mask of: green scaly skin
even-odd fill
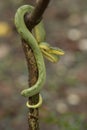
[[[42,53],[36,40],[32,34],[27,28],[24,21],[24,16],[27,12],[30,13],[33,9],[33,7],[29,5],[26,5],[22,6],[18,9],[16,14],[15,17],[15,24],[18,31],[20,35],[24,40],[25,38],[25,40],[29,45],[33,51],[36,61],[38,69],[38,79],[35,85],[30,88],[26,89],[21,92],[22,95],[26,97],[30,97],[40,92],[41,89],[44,83],[46,78],[46,74],[44,61]]]
[[[30,88],[26,89],[21,92],[22,95],[26,97],[30,97],[40,92],[41,89],[43,85],[46,78],[46,74],[44,62],[42,54],[43,52],[43,54],[46,58],[52,62],[57,62],[59,60],[59,56],[64,55],[64,51],[59,48],[55,47],[51,47],[50,44],[49,44],[45,42],[46,36],[46,35],[43,23],[42,21],[37,25],[34,27],[33,32],[32,34],[27,28],[24,21],[24,16],[27,12],[29,13],[35,8],[29,5],[25,5],[21,7],[17,10],[15,17],[15,24],[18,31],[20,35],[29,45],[33,51],[36,61],[38,69],[38,79],[35,85]],[[30,105],[29,102],[26,103],[27,107],[32,108],[37,108],[41,106],[42,102],[42,98],[40,94],[39,95],[39,101],[38,103],[34,105]]]

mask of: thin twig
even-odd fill
[[[25,20],[26,26],[27,26],[29,30],[33,30],[32,29],[42,18],[42,16],[44,12],[47,7],[50,0],[37,0],[36,5],[34,11],[30,14],[25,15]]]
[[[24,52],[26,57],[28,69],[29,75],[29,83],[28,81],[29,87],[32,87],[36,82],[38,78],[38,70],[35,58],[33,53],[30,47],[23,38],[22,41],[22,43]],[[35,9],[34,10],[31,14],[26,14],[25,19],[26,26],[27,26],[30,31],[31,31],[34,26],[40,21],[45,10],[50,0],[37,0]],[[30,109],[28,114],[28,118],[29,130],[39,130],[39,122],[38,117],[39,119],[39,113],[38,109]],[[34,104],[38,103],[39,98],[39,94],[37,94],[29,98],[29,100],[30,104]]]

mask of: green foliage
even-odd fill
[[[56,116],[58,115],[55,113],[51,113],[50,115],[46,117],[45,122],[47,123],[54,124],[58,125],[59,130],[86,130],[87,129],[87,125],[85,121],[85,116],[83,115],[79,115],[74,113],[70,113],[69,115],[69,113],[61,115]]]
[[[58,126],[59,125],[61,130],[86,130],[84,124],[84,116],[82,115],[70,114],[66,114],[68,115],[62,115],[60,119],[59,120]]]

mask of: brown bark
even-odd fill
[[[26,42],[23,38],[22,40],[22,44],[24,52],[26,57],[28,69],[29,75],[29,79],[28,81],[29,87],[32,87],[36,82],[38,78],[38,70],[35,58],[32,49],[31,51],[31,47]],[[38,3],[37,1],[36,6],[34,10],[31,14],[26,14],[25,19],[25,23],[29,30],[31,31],[34,26],[41,20],[42,16],[42,15],[44,12],[50,0],[38,0]],[[39,113],[38,109],[29,109],[28,118],[29,130],[39,130]],[[34,104],[38,103],[39,98],[39,94],[37,94],[33,96],[28,99],[30,103],[30,104]]]

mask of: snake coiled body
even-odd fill
[[[55,47],[51,47],[51,45],[46,42],[45,43],[45,38],[46,34],[45,31],[42,20],[38,25],[34,27],[33,32],[33,33],[29,31],[25,24],[24,19],[25,14],[27,13],[31,13],[33,10],[35,8],[29,5],[23,5],[25,6],[21,6],[17,11],[15,17],[15,25],[17,29],[17,30],[20,35],[27,43],[31,48],[34,54],[38,70],[38,78],[36,84],[31,87],[27,89],[24,89],[21,93],[22,95],[26,97],[30,97],[40,92],[41,89],[44,84],[46,77],[46,73],[45,66],[44,62],[43,55],[50,61],[53,62],[57,62],[59,61],[59,57],[62,55],[64,55],[64,51],[59,48]],[[40,94],[39,95],[39,101],[38,103],[33,105],[29,104],[29,102],[26,103],[26,105],[30,108],[37,108],[41,106],[42,102],[42,98]]]
[[[26,89],[21,92],[22,95],[26,97],[30,97],[40,92],[41,89],[43,85],[46,78],[46,74],[44,61],[42,53],[36,40],[32,34],[27,28],[24,21],[24,16],[26,13],[30,13],[33,9],[33,7],[29,5],[25,5],[23,6],[22,6],[18,9],[16,14],[15,17],[15,24],[18,31],[18,32],[23,39],[28,43],[32,50],[34,54],[38,69],[38,79],[34,86],[33,86],[30,88]]]

